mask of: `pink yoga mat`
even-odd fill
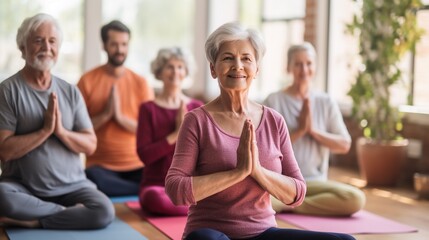
[[[417,229],[391,220],[385,218],[369,212],[362,210],[349,217],[324,217],[304,215],[289,213],[276,214],[277,218],[291,224],[306,230],[329,232],[335,232],[351,234],[381,234],[396,233],[417,232]]]
[[[142,218],[145,219],[170,238],[174,240],[181,240],[182,236],[186,223],[187,218],[185,216],[181,217],[156,216],[151,216],[147,214],[142,211],[139,203],[135,201],[126,202],[126,205]]]

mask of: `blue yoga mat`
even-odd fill
[[[110,200],[114,203],[123,203],[131,201],[139,201],[138,196],[134,195],[129,195],[131,196],[122,196],[114,197],[110,197]]]
[[[95,230],[59,230],[37,229],[15,228],[6,228],[6,232],[10,240],[34,240],[38,239],[49,240],[126,240],[147,240],[147,238],[143,236],[137,231],[127,224],[121,220],[116,218],[110,225],[103,229]]]

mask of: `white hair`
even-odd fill
[[[154,75],[156,79],[161,80],[159,76],[162,70],[170,59],[174,59],[181,60],[184,64],[186,68],[186,72],[187,76],[188,76],[193,73],[195,67],[195,63],[193,57],[192,59],[192,55],[183,49],[178,47],[171,47],[169,48],[163,48],[159,50],[157,56],[151,63],[151,71]]]
[[[261,60],[265,53],[265,45],[260,33],[253,29],[247,29],[245,28],[237,22],[230,22],[222,25],[213,32],[208,38],[205,44],[205,51],[207,59],[210,63],[214,63],[219,52],[221,45],[225,42],[235,41],[240,40],[249,40],[255,51],[255,58],[258,63]]]
[[[21,52],[22,56],[23,59],[24,57],[24,48],[25,50],[27,40],[30,34],[36,30],[44,23],[48,22],[53,24],[57,31],[58,35],[58,40],[59,46],[61,46],[62,40],[63,35],[58,22],[57,21],[57,20],[50,15],[44,13],[40,13],[25,19],[22,23],[17,32],[16,40],[18,47]]]
[[[287,66],[289,67],[292,62],[294,55],[297,52],[304,51],[308,53],[309,55],[313,60],[314,62],[316,59],[316,52],[312,44],[308,42],[304,42],[301,44],[293,45],[288,49],[287,56]]]

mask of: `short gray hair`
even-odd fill
[[[21,57],[24,58],[23,51],[24,50],[26,46],[26,42],[29,36],[32,32],[36,30],[44,23],[48,22],[53,24],[57,31],[59,39],[58,40],[59,46],[61,46],[63,36],[62,33],[61,29],[57,20],[50,15],[44,13],[40,13],[30,17],[26,18],[18,29],[17,33],[16,40],[18,47],[21,52]]]
[[[195,66],[194,59],[193,59],[191,54],[184,50],[178,47],[172,47],[168,48],[161,48],[158,52],[157,56],[151,63],[151,71],[154,75],[156,79],[161,80],[159,76],[162,70],[170,59],[175,59],[180,60],[184,63],[186,68],[187,76],[193,73]]]
[[[288,50],[287,55],[287,65],[288,69],[290,65],[291,64],[295,53],[300,51],[304,51],[308,53],[313,59],[315,62],[316,58],[316,53],[315,49],[311,43],[307,42],[304,42],[301,44],[292,45]]]
[[[249,40],[255,51],[255,57],[258,64],[265,53],[266,48],[263,40],[259,32],[253,29],[247,29],[237,22],[230,22],[222,25],[213,32],[208,38],[205,44],[205,49],[206,57],[209,62],[214,64],[216,60],[220,48],[223,43],[232,41],[243,40]]]

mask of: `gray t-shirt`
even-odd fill
[[[42,91],[31,88],[25,81],[19,72],[0,83],[0,129],[13,131],[17,135],[23,135],[31,133],[41,129],[44,123],[44,113],[47,108],[50,94],[54,92],[56,93],[62,117],[62,123],[65,129],[76,131],[93,127],[79,90],[74,86],[57,77],[52,76],[52,82],[50,88]],[[93,183],[88,180],[85,175],[82,162],[78,154],[71,151],[55,136],[51,135],[46,141],[36,148],[20,158],[6,162],[2,162],[1,167],[3,172],[0,178],[0,180],[11,179],[20,182],[25,186],[34,194],[38,196],[56,196],[72,192],[83,187],[95,187]]]
[[[320,144],[307,134],[293,142],[292,145],[296,159],[303,175],[306,180],[326,180],[328,176],[329,158],[329,149]],[[327,94],[322,92],[317,92],[311,91],[309,95],[312,118],[312,124],[316,129],[334,134],[340,135],[345,138],[351,139],[351,138],[345,125],[337,103]],[[298,119],[303,105],[303,101],[295,98],[282,91],[278,91],[269,95],[265,100],[264,104],[276,110],[284,117],[290,132],[294,132],[299,126]]]

